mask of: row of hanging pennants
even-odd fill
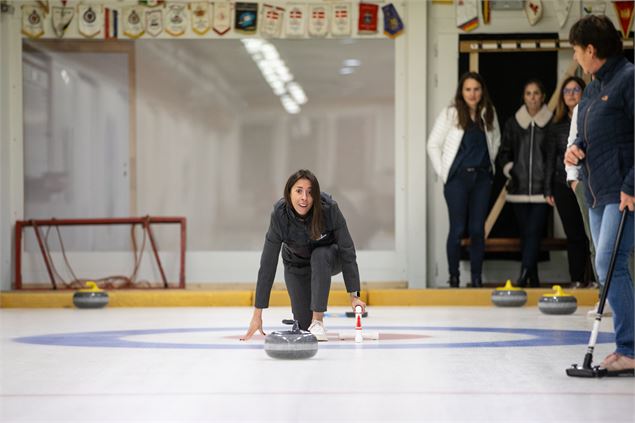
[[[258,35],[271,38],[285,37],[289,38],[318,37],[349,37],[355,35],[374,35],[378,33],[383,22],[383,33],[392,39],[404,32],[404,24],[396,7],[391,3],[381,5],[370,2],[360,2],[355,4],[348,2],[308,3],[290,3],[282,5],[252,2],[208,1],[173,2],[161,0],[141,0],[136,4],[120,6],[115,3],[68,5],[66,1],[60,0],[59,5],[50,5],[48,1],[40,1],[22,5],[22,33],[29,38],[38,38],[47,35],[47,30],[52,30],[54,37],[63,38],[72,24],[77,26],[77,32],[84,38],[116,39],[124,37],[134,39],[144,36],[157,37],[164,33],[174,37],[182,36],[189,30],[194,34],[202,36],[212,31],[218,36],[223,36],[232,30],[242,35]],[[353,22],[353,9],[356,5],[357,19]],[[50,18],[50,25],[45,24]]]
[[[602,16],[606,12],[608,2],[613,4],[623,38],[628,38],[631,30],[633,19],[633,13],[635,2],[632,0],[618,1],[592,0],[583,0],[579,3],[581,8],[581,16],[593,14]],[[491,11],[496,2],[492,0],[455,0],[457,27],[466,32],[472,31],[479,26],[479,2],[481,7],[481,16],[484,24],[488,25],[491,21]],[[525,13],[530,25],[535,25],[543,18],[544,6],[542,0],[525,0],[524,2],[516,1],[514,5],[509,2],[497,2],[506,4],[501,5],[501,10],[507,6],[517,8],[516,5],[521,6]],[[560,28],[564,27],[574,0],[547,0],[555,10],[556,17]]]

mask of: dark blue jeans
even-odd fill
[[[458,170],[446,183],[444,187],[444,196],[448,207],[450,227],[446,245],[449,272],[451,276],[459,276],[460,243],[467,229],[470,240],[470,251],[471,273],[473,279],[481,277],[484,252],[484,223],[487,216],[492,180],[491,172],[484,168],[464,168]]]
[[[515,212],[520,234],[521,242],[522,267],[531,270],[537,269],[537,264],[540,251],[540,244],[543,237],[543,233],[548,213],[549,204],[543,203],[513,203],[514,212]]]

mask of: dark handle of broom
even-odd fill
[[[625,222],[628,216],[628,209],[626,206],[622,212],[622,213],[619,225],[617,230],[617,234],[614,245],[610,260],[606,278],[605,283],[603,287],[599,305],[598,310],[598,315],[602,316],[605,304],[615,265],[616,258],[618,253],[618,249],[622,239],[624,230]]]

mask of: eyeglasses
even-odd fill
[[[572,88],[564,88],[563,90],[563,94],[567,95],[568,94],[577,94],[581,92],[583,90],[579,87],[576,87]]]

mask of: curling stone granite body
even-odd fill
[[[499,287],[492,291],[491,298],[492,303],[499,307],[522,307],[527,301],[527,295],[525,291],[519,288],[513,287],[510,280],[508,280],[505,286],[501,288]]]
[[[577,300],[572,294],[565,294],[560,286],[554,285],[554,293],[546,294],[542,295],[538,302],[539,309],[542,313],[552,315],[564,315],[573,314],[577,309]]]
[[[270,357],[280,359],[304,359],[313,357],[317,353],[318,347],[318,343],[317,339],[314,335],[307,331],[300,330],[295,322],[293,329],[288,331],[276,331],[268,334],[265,338],[264,350]],[[282,321],[286,323],[289,321]]]
[[[73,303],[77,308],[90,309],[103,308],[108,304],[109,300],[108,293],[98,288],[94,282],[87,282],[86,285],[89,288],[76,291],[73,296]]]

